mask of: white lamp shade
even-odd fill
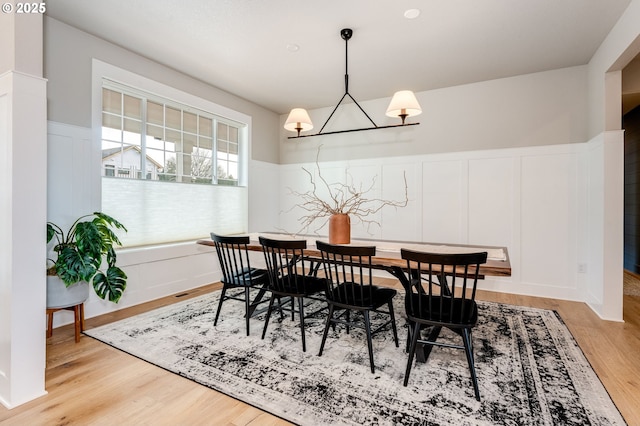
[[[386,111],[386,115],[392,117],[396,117],[406,113],[406,116],[415,116],[421,114],[422,110],[413,92],[408,90],[403,90],[395,93]]]
[[[305,131],[313,129],[313,125],[308,114],[306,110],[302,108],[295,108],[291,110],[291,111],[284,125],[284,129],[291,131],[298,131],[299,128],[301,131]]]

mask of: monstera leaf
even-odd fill
[[[120,268],[113,266],[107,269],[106,273],[98,272],[93,278],[93,287],[97,295],[103,299],[107,299],[112,302],[117,303],[122,295],[126,287],[126,282],[127,276]]]
[[[117,303],[125,290],[127,276],[116,264],[117,257],[114,247],[122,244],[114,231],[119,230],[128,231],[123,225],[113,218],[101,212],[95,212],[92,214],[83,216],[77,219],[66,233],[57,225],[51,222],[47,222],[47,244],[55,238],[56,242],[53,249],[57,254],[57,259],[50,261],[55,265],[48,270],[53,274],[58,275],[67,287],[81,281],[85,281],[93,285],[94,290],[99,297]],[[100,269],[105,259],[107,267],[106,272]],[[84,220],[92,216],[93,220]]]

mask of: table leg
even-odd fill
[[[395,266],[386,269],[389,273],[398,279],[407,293],[411,292],[411,283],[404,271],[401,267]],[[430,355],[433,345],[423,344],[417,341],[416,348],[416,362],[425,363]],[[443,295],[452,295],[445,275],[438,275],[438,281],[441,287]],[[430,332],[427,341],[434,342],[438,337],[442,327],[433,327]],[[413,270],[409,272],[414,279],[421,279],[419,272]]]
[[[261,288],[256,296],[252,302],[251,302],[249,310],[249,317],[253,316],[257,307],[262,301],[263,298],[266,293],[266,288]]]

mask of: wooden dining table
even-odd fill
[[[376,254],[371,260],[373,269],[384,270],[399,280],[404,289],[411,287],[407,275],[407,261],[402,259],[400,249],[406,249],[434,253],[445,253],[449,254],[483,252],[487,252],[487,262],[479,266],[478,278],[482,279],[486,276],[505,277],[511,276],[511,267],[507,247],[424,242],[394,241],[385,241],[369,239],[352,239],[349,245],[358,246],[376,246]],[[303,255],[315,264],[313,274],[317,272],[322,260],[321,252],[316,248],[316,240],[326,240],[322,237],[306,235],[295,235],[272,233],[255,233],[250,235],[248,250],[262,252],[262,247],[259,241],[260,236],[273,239],[307,240],[307,248],[303,251]],[[426,362],[431,346],[425,345],[416,351],[416,362]],[[251,305],[249,316],[253,315],[266,292],[264,288],[259,291]],[[214,246],[214,242],[210,239],[197,240],[198,245]],[[439,276],[438,278],[443,288],[448,288],[445,276]],[[454,271],[445,270],[445,275],[453,275]],[[472,266],[469,272],[475,272]]]
[[[407,267],[406,260],[401,259],[400,248],[435,253],[455,253],[488,252],[488,258],[485,264],[480,265],[479,274],[481,278],[486,276],[507,277],[511,276],[511,267],[507,247],[493,246],[424,242],[395,241],[366,239],[352,239],[350,245],[359,246],[376,246],[376,254],[372,259],[372,266],[376,269],[385,270],[397,278],[400,272]],[[251,233],[250,238],[250,243],[247,248],[252,251],[262,251],[262,247],[259,242],[259,236],[275,239],[307,240],[307,247],[303,253],[310,259],[321,260],[321,255],[315,244],[316,240],[327,241],[326,237],[307,235],[295,235],[272,233]],[[196,243],[209,246],[214,246],[213,240],[207,239],[201,239]]]

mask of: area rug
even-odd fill
[[[366,341],[362,332],[352,329],[348,335],[343,329],[331,330],[322,357],[317,356],[323,329],[323,317],[307,320],[307,353],[302,352],[298,322],[276,315],[271,319],[265,340],[260,339],[263,323],[261,315],[251,321],[251,335],[246,337],[242,303],[225,302],[217,327],[212,326],[219,292],[209,294],[86,331],[88,335],[151,363],[297,424],[312,425],[625,425],[623,419],[562,320],[553,311],[484,302],[480,306],[480,322],[473,332],[478,378],[482,400],[478,402],[474,397],[464,350],[434,348],[428,362],[414,365],[407,388],[402,386],[407,357],[404,350],[406,335],[402,295],[395,300],[400,346],[396,349],[390,332],[383,331],[374,336],[375,375],[370,372]],[[458,343],[459,336],[443,330],[442,337]]]

